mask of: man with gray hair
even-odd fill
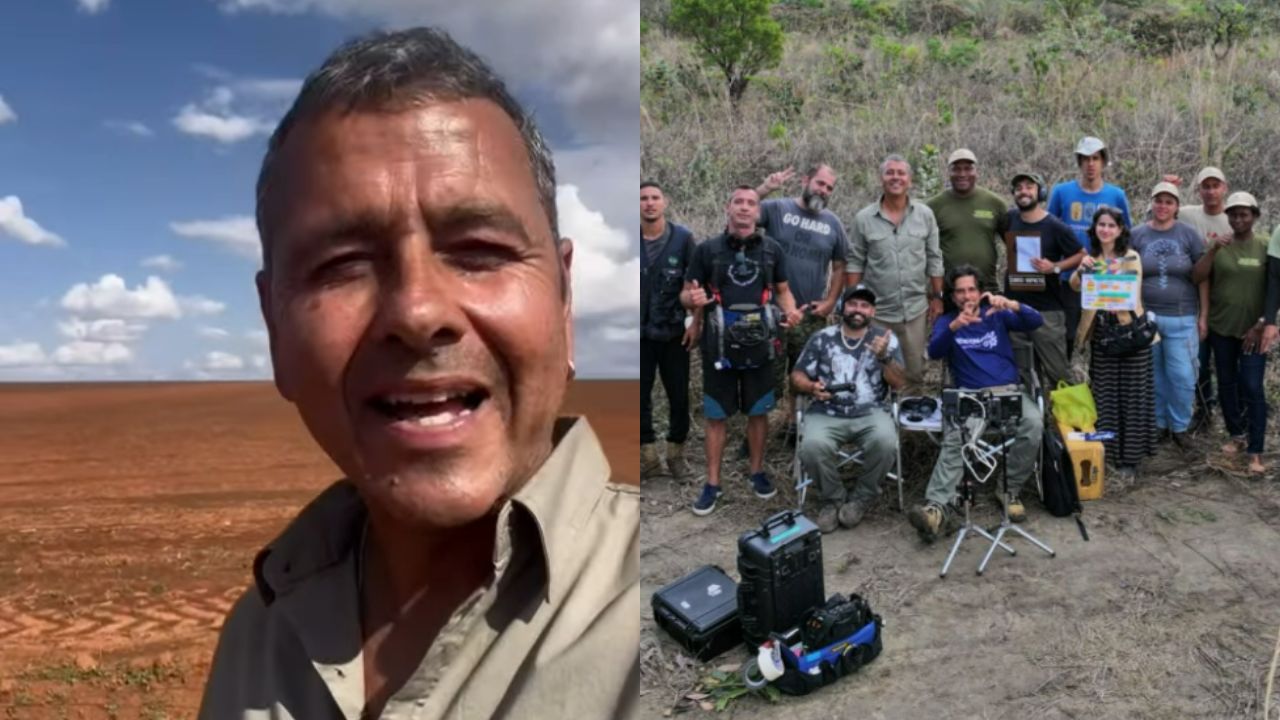
[[[867,285],[878,297],[875,323],[892,331],[900,340],[906,368],[906,394],[915,394],[921,391],[928,328],[943,311],[943,260],[939,244],[939,231],[934,214],[927,204],[910,198],[911,166],[901,155],[891,154],[880,165],[882,196],[856,214],[852,228],[845,286]]]
[[[270,140],[258,182],[257,218],[265,262],[256,282],[269,335],[276,387],[346,477],[321,493],[255,558],[252,587],[236,602],[222,630],[200,712],[200,718],[467,718],[630,717],[635,713],[639,643],[638,489],[615,484],[599,442],[583,418],[556,418],[574,368],[570,273],[574,245],[557,234],[554,168],[548,149],[530,118],[483,61],[439,30],[421,28],[369,36],[342,46],[311,74]]]

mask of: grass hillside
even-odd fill
[[[1112,152],[1108,180],[1122,185],[1138,213],[1144,212],[1146,195],[1162,173],[1182,174],[1187,184],[1202,165],[1223,167],[1233,190],[1248,190],[1260,199],[1264,214],[1258,228],[1274,227],[1280,208],[1280,39],[1280,13],[1275,3],[1186,0],[1107,2],[1088,0],[804,0],[773,5],[769,13],[785,32],[781,64],[755,73],[736,107],[727,96],[725,75],[703,62],[690,36],[673,25],[667,0],[642,0],[642,174],[666,187],[673,218],[704,234],[719,229],[727,190],[740,182],[757,183],[773,170],[825,160],[840,174],[832,209],[845,220],[878,195],[877,164],[890,151],[906,155],[916,168],[914,196],[923,198],[943,188],[945,156],[956,147],[969,146],[979,157],[980,184],[1005,195],[1006,180],[1022,167],[1041,172],[1051,183],[1075,177],[1073,145],[1085,133],[1103,137]]]

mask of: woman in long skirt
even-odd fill
[[[1084,310],[1077,333],[1076,347],[1091,346],[1090,385],[1098,413],[1097,430],[1115,432],[1114,439],[1104,442],[1108,462],[1118,474],[1135,475],[1141,462],[1154,453],[1157,441],[1152,356],[1151,348],[1147,347],[1125,356],[1106,356],[1098,351],[1097,340],[1119,325],[1132,323],[1145,312],[1139,297],[1135,311]],[[1095,211],[1088,233],[1091,254],[1083,259],[1080,265],[1082,272],[1092,272],[1137,275],[1141,287],[1141,258],[1129,245],[1129,234],[1119,210],[1104,206]],[[1071,277],[1071,288],[1078,291],[1081,284],[1081,272]]]

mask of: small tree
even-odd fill
[[[673,30],[692,38],[706,61],[720,69],[726,78],[730,102],[736,106],[746,89],[752,75],[765,68],[776,66],[782,58],[783,36],[781,26],[769,16],[770,0],[672,0],[669,22]]]

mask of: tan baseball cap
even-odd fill
[[[1206,179],[1215,178],[1224,183],[1228,182],[1227,181],[1224,174],[1219,168],[1211,166],[1207,166],[1198,172],[1195,178],[1195,187],[1199,187]]]
[[[948,158],[947,163],[948,167],[958,161],[968,161],[977,164],[977,159],[973,152],[965,148],[961,148],[952,152]]]
[[[1178,193],[1178,188],[1173,184],[1169,182],[1160,182],[1155,186],[1150,194],[1151,199],[1160,194],[1170,194],[1180,205],[1180,197]]]
[[[1256,199],[1252,194],[1242,191],[1238,191],[1231,194],[1228,198],[1225,205],[1224,210],[1229,210],[1234,207],[1246,207],[1250,208],[1256,213],[1260,213],[1260,207]]]

